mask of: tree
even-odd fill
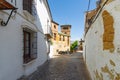
[[[78,41],[75,41],[75,42],[71,44],[70,48],[70,52],[71,51],[75,50],[78,45]]]

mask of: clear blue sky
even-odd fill
[[[79,40],[83,37],[84,29],[84,20],[85,16],[84,18],[85,11],[87,11],[88,3],[89,0],[52,0],[48,0],[52,15],[54,21],[60,24],[61,25],[68,24],[72,25],[71,36],[71,40]],[[91,2],[90,9],[90,10],[95,8],[96,6],[96,0],[90,0]]]

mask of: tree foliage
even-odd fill
[[[75,41],[75,42],[71,44],[70,49],[72,52],[78,45],[78,41]]]

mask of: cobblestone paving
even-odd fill
[[[91,79],[88,73],[87,69],[83,60],[82,54],[78,53],[70,55],[64,55],[58,56],[52,59],[45,64],[39,68],[38,69],[37,71],[30,76],[29,76],[27,80],[91,80]]]

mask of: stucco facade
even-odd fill
[[[120,42],[119,44],[120,38],[120,26],[119,28],[120,22],[120,0],[102,0],[102,1],[99,6],[98,10],[96,10],[95,16],[91,21],[93,22],[91,22],[88,30],[85,34],[85,36],[84,41],[85,39],[84,48],[84,60],[85,60],[89,71],[92,78],[92,80],[120,80],[120,67],[119,69],[120,61]],[[86,24],[88,24],[87,21]]]
[[[44,35],[47,34],[48,29],[45,27],[51,26],[51,21],[52,19],[48,4],[47,5],[47,0],[34,0],[32,5],[34,5],[34,7],[33,11],[35,10],[36,12],[32,15],[28,12],[25,10],[23,10],[23,0],[5,0],[8,2],[17,8],[18,8],[16,13],[13,13],[12,16],[9,21],[7,25],[8,26],[1,26],[0,24],[0,80],[16,80],[21,77],[24,76],[30,75],[32,73],[36,70],[37,70],[37,67],[43,64],[48,58],[49,49],[49,45],[48,38]],[[24,39],[23,41],[24,35],[24,29],[27,29],[31,31],[37,35],[37,45],[36,43],[37,50],[33,51],[34,52],[36,51],[37,54],[35,59],[32,60],[26,63],[24,63],[24,57],[23,59],[24,50],[23,45],[24,47]],[[0,10],[0,21],[4,20],[5,21],[6,21],[10,13],[10,10]],[[34,42],[34,41],[30,43],[33,44]],[[52,33],[48,33],[49,35]]]
[[[58,31],[58,28],[59,24],[53,21],[52,22],[52,28],[53,38],[51,39],[53,48],[53,55],[58,55],[58,52],[61,51],[69,51],[70,49],[70,37],[71,25],[61,25],[61,32]],[[67,28],[65,29],[62,28]]]

